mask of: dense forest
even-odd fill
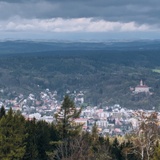
[[[70,42],[43,42],[21,41],[10,41],[0,42],[0,88],[12,92],[27,94],[33,92],[40,92],[41,89],[48,88],[52,90],[57,90],[60,100],[63,96],[66,92],[66,90],[75,91],[83,91],[85,94],[85,105],[97,105],[101,107],[109,105],[120,104],[122,107],[138,109],[136,108],[150,109],[155,108],[159,111],[160,107],[160,75],[159,71],[160,65],[160,41],[148,41],[104,42],[78,42],[74,43]],[[143,80],[145,84],[149,86],[151,94],[139,93],[141,94],[134,94],[130,89],[130,87],[135,87],[139,84],[140,80]],[[0,96],[8,96],[7,92],[3,92]]]
[[[59,111],[55,115],[56,119],[54,123],[47,123],[44,121],[36,121],[36,119],[26,119],[18,112],[13,112],[12,108],[6,113],[3,105],[0,110],[0,159],[3,160],[159,160],[160,153],[159,136],[160,135],[158,123],[158,115],[156,112],[149,115],[144,112],[137,112],[137,117],[140,121],[139,126],[131,133],[126,134],[124,137],[119,136],[115,137],[103,136],[99,135],[98,129],[95,123],[93,127],[91,132],[87,132],[82,130],[82,124],[75,124],[74,119],[79,117],[81,110],[77,110],[72,100],[66,95]]]

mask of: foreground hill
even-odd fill
[[[118,103],[124,107],[133,108],[146,108],[146,109],[155,107],[158,109],[160,105],[160,75],[159,71],[160,65],[160,41],[156,40],[157,41],[139,41],[117,42],[107,42],[103,43],[99,42],[78,42],[74,43],[68,42],[43,42],[21,41],[10,41],[0,42],[0,84],[1,88],[17,92],[18,93],[22,92],[26,94],[33,92],[38,92],[44,88],[49,88],[53,90],[57,90],[59,95],[63,95],[68,90],[72,91],[76,90],[81,91],[79,90],[85,91],[85,102],[89,104],[104,106]],[[141,79],[151,88],[152,95],[142,93],[140,94],[134,94],[130,91],[130,87],[136,87]]]

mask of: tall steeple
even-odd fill
[[[140,86],[143,86],[143,81],[141,79],[140,84]]]

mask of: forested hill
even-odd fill
[[[0,87],[8,91],[14,91],[26,94],[33,92],[38,92],[44,88],[49,88],[52,90],[57,90],[59,95],[63,95],[68,90],[72,91],[76,90],[79,91],[81,90],[85,92],[85,101],[87,104],[104,106],[119,103],[121,106],[131,108],[150,108],[155,107],[158,109],[160,105],[160,53],[160,40],[144,40],[142,41],[130,41],[120,42],[116,41],[100,42],[59,42],[17,41],[8,41],[0,42]],[[136,87],[141,79],[151,88],[152,95],[146,94],[134,94],[130,91],[130,87]],[[41,86],[38,89],[37,86]]]

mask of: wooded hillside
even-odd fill
[[[59,95],[63,96],[67,90],[73,91],[75,90],[79,91],[81,90],[85,92],[85,103],[92,105],[106,106],[118,103],[123,107],[132,108],[144,108],[146,109],[155,107],[158,109],[160,106],[160,73],[158,72],[160,67],[160,41],[145,41],[123,42],[101,43],[80,43],[40,42],[35,42],[17,41],[1,42],[0,45],[1,54],[0,63],[0,87],[11,91],[15,91],[19,93],[25,93],[38,92],[44,88],[49,88],[52,90],[57,90]],[[136,87],[139,83],[141,79],[151,88],[152,95],[142,93],[140,94],[134,94],[130,91],[130,87]]]

